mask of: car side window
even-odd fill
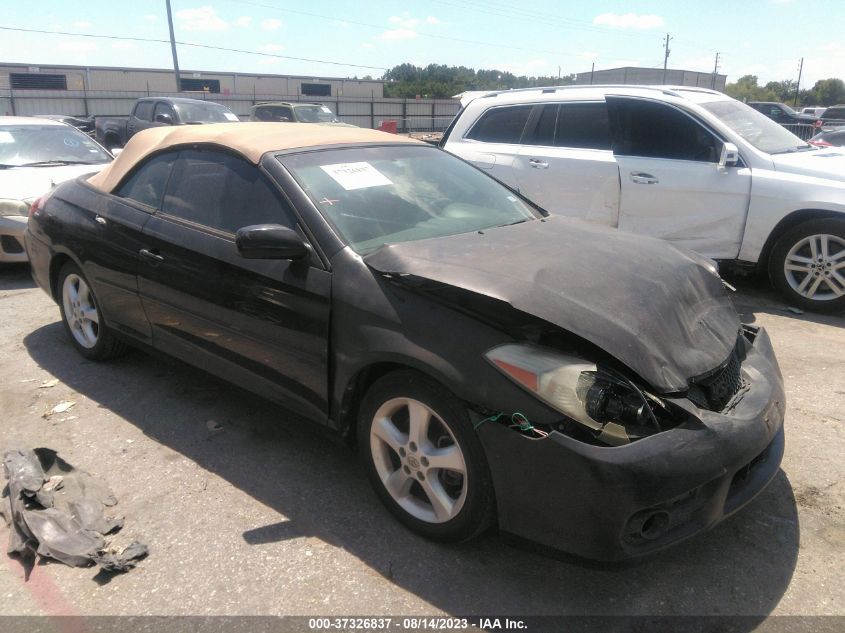
[[[553,146],[555,143],[555,135],[557,124],[559,104],[547,104],[540,107],[540,113],[536,118],[536,122],[525,134],[522,141],[525,145],[546,146]]]
[[[467,135],[469,139],[494,143],[506,143],[519,144],[533,106],[529,105],[494,107],[487,111],[473,127]]]
[[[138,119],[146,121],[152,121],[153,101],[143,101],[137,103],[135,108],[134,115]]]
[[[116,195],[120,197],[130,199],[155,209],[160,209],[165,187],[171,172],[172,167],[177,155],[176,151],[165,154],[161,154],[150,159],[143,163],[118,190]]]
[[[258,168],[239,157],[223,152],[203,150],[186,150],[181,152],[174,166],[162,207],[164,213],[201,225],[234,234],[241,227],[258,224],[279,224],[291,228],[295,226],[293,215]]]
[[[153,118],[154,121],[159,114],[165,114],[171,117],[171,121],[174,120],[174,114],[173,110],[169,104],[162,102],[158,102],[155,107]]]
[[[608,115],[607,104],[602,103],[570,103],[562,105],[558,117],[555,145],[563,147],[607,150],[611,149],[611,139]]]
[[[616,155],[632,156],[718,163],[721,147],[721,141],[694,119],[674,107],[665,104],[639,99],[607,98],[613,139],[613,150]]]

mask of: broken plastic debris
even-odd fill
[[[77,403],[74,401],[62,401],[54,406],[51,410],[45,413],[42,417],[47,418],[54,414],[63,413],[67,411],[73,407]]]
[[[41,383],[39,387],[40,388],[42,389],[55,387],[59,382],[59,379],[51,379],[53,380],[48,380]]]
[[[786,310],[795,314],[804,314],[803,310],[799,308],[791,306],[787,306]]]
[[[4,454],[4,469],[8,482],[4,491],[0,512],[12,526],[7,552],[21,554],[28,575],[36,556],[52,558],[71,566],[88,566],[96,563],[108,571],[126,571],[147,554],[147,546],[136,542],[119,552],[107,549],[105,536],[123,527],[123,517],[106,517],[106,509],[117,505],[117,500],[103,481],[75,468],[60,458],[56,452],[46,447],[32,450],[10,450]]]
[[[218,432],[223,430],[223,425],[218,422],[214,420],[207,420],[207,426],[208,430],[212,432]]]

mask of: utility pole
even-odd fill
[[[718,74],[720,52],[716,52],[715,61],[713,73],[711,81],[711,89],[715,90],[716,78],[717,72]]]
[[[793,107],[797,107],[798,98],[799,94],[800,84],[803,68],[803,64],[804,58],[803,60],[803,56],[800,60],[799,68],[798,81],[797,81],[795,94]]]
[[[170,38],[171,47],[173,62],[176,88],[176,92],[180,92],[181,86],[180,75],[173,24],[170,0],[166,0],[166,7]]]
[[[593,85],[594,73],[595,66],[595,62],[592,63],[592,64],[590,76],[590,85]]]
[[[670,53],[669,44],[672,38],[668,32],[664,41],[665,56],[664,54],[663,79],[663,84],[666,85],[666,76],[667,72],[668,58]]]

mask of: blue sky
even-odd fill
[[[797,77],[798,58],[805,57],[802,87],[831,76],[845,77],[845,34],[842,0],[717,0],[556,2],[541,0],[521,4],[505,0],[349,1],[321,0],[313,2],[274,0],[172,0],[177,41],[261,52],[264,56],[179,46],[179,62],[182,69],[277,73],[322,76],[379,76],[384,69],[406,61],[420,65],[432,63],[507,70],[516,74],[555,75],[589,70],[594,61],[597,69],[621,66],[663,66],[662,40],[668,30],[672,36],[669,66],[711,72],[717,50],[721,53],[720,70],[734,80],[744,74],[757,74],[762,82]],[[167,40],[168,34],[164,0],[117,2],[113,0],[41,0],[26,2],[5,0],[0,26]],[[170,46],[165,43],[0,31],[0,62],[58,63],[142,67],[171,67]],[[280,55],[358,65],[341,65],[286,59]]]

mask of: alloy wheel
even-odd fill
[[[70,331],[77,343],[88,350],[96,346],[99,336],[99,313],[95,303],[93,295],[89,287],[83,278],[72,272],[65,277],[62,289],[62,298],[65,318],[69,327]]]
[[[793,245],[786,255],[784,262],[784,272],[786,280],[790,287],[802,297],[816,301],[830,301],[845,296],[845,240],[835,235],[825,234],[818,234],[805,237]]]
[[[461,511],[467,496],[467,466],[462,450],[449,426],[437,413],[420,401],[409,398],[393,398],[381,405],[375,413],[370,430],[370,447],[376,471],[385,489],[400,507],[415,518],[430,523],[444,523],[454,518]]]

